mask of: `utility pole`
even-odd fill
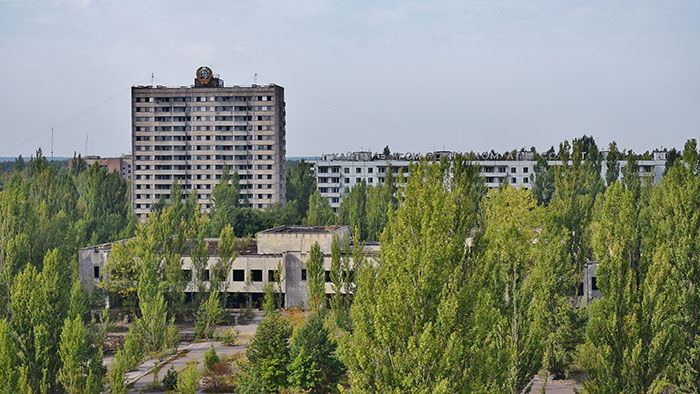
[[[53,163],[54,159],[54,129],[52,126],[51,131],[51,160]]]

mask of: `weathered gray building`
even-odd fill
[[[331,263],[331,244],[334,236],[338,236],[342,247],[346,239],[352,243],[349,226],[282,226],[257,233],[256,239],[237,249],[238,254],[228,275],[226,286],[229,293],[240,295],[251,295],[257,298],[262,297],[265,285],[274,281],[274,273],[278,267],[278,263],[282,262],[283,272],[282,291],[285,307],[307,307],[308,293],[308,285],[306,279],[306,265],[311,247],[317,241],[324,256],[324,268],[329,271]],[[109,257],[113,243],[79,249],[80,278],[84,287],[88,289],[98,284],[103,274],[104,266]],[[207,267],[212,266],[218,257],[218,239],[208,239],[210,256]],[[181,259],[184,273],[192,275],[192,258],[186,252]],[[364,250],[370,259],[380,251],[378,245],[368,245]],[[194,282],[190,282],[185,292],[197,292]],[[333,294],[331,284],[326,280],[326,294]]]
[[[262,209],[271,204],[285,202],[286,112],[283,87],[274,84],[225,87],[223,81],[207,67],[199,67],[193,86],[171,87],[149,85],[132,87],[132,210],[140,217],[145,216],[162,196],[169,200],[173,181],[179,181],[184,196],[194,193],[203,209],[209,209],[211,194],[222,174],[224,165],[228,166],[231,174],[238,171],[241,198],[252,207]]]

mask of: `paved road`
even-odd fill
[[[546,387],[546,393],[565,394],[574,394],[574,388],[581,390],[582,386],[573,380],[548,380]],[[535,394],[540,392],[542,385],[543,381],[536,376],[533,380],[533,383],[531,393]]]

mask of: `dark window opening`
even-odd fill
[[[233,272],[233,281],[236,282],[241,282],[245,281],[244,276],[245,278],[244,271],[245,270],[239,269],[234,269]]]
[[[306,281],[307,279],[307,274],[306,269],[302,269],[301,272],[301,279],[302,281]]]
[[[202,281],[209,281],[210,275],[210,273],[208,269],[205,269],[202,273]]]
[[[583,282],[580,282],[578,288],[577,296],[583,296],[584,294],[584,286]]]
[[[93,268],[93,272],[94,278],[99,279],[100,275],[100,267],[98,266],[94,266]]]
[[[598,290],[597,281],[597,277],[592,277],[591,286],[592,290]]]
[[[262,282],[263,274],[262,275],[262,270],[251,270],[251,277],[253,282]]]
[[[188,282],[192,280],[192,271],[189,269],[183,269],[182,274],[183,274],[183,278]]]
[[[277,270],[268,270],[268,282],[276,282],[276,280]]]
[[[326,283],[330,283],[331,282],[330,271],[327,270],[323,273],[325,273],[325,281]]]

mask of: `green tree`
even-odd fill
[[[337,345],[330,338],[330,333],[324,325],[324,320],[319,312],[314,312],[308,318],[304,324],[299,328],[294,336],[290,354],[290,359],[294,361],[290,367],[290,384],[293,380],[301,389],[310,389],[316,393],[324,393],[334,391],[339,379],[345,371],[345,367],[338,359],[335,354]],[[310,359],[314,364],[309,364]]]
[[[542,333],[532,321],[530,311],[533,289],[538,284],[531,281],[537,250],[537,234],[542,225],[543,212],[529,190],[522,189],[518,190],[506,184],[497,191],[490,193],[483,206],[482,227],[484,231],[483,248],[478,258],[477,267],[481,293],[476,307],[477,335],[483,337],[483,346],[480,357],[484,370],[483,374],[488,377],[487,386],[502,392],[521,393],[529,386],[534,374],[538,371],[542,357]],[[489,338],[503,337],[502,341],[490,341]]]
[[[613,183],[606,192],[599,225],[594,238],[595,255],[599,265],[596,272],[598,286],[604,296],[590,307],[590,320],[587,327],[587,336],[588,342],[585,349],[590,355],[585,359],[588,378],[584,383],[587,392],[596,393],[624,392],[633,393],[646,393],[653,379],[647,373],[647,367],[641,356],[646,345],[642,341],[639,318],[642,298],[631,258],[636,241],[636,220],[637,214],[632,192],[625,190],[621,184]]]
[[[218,324],[222,323],[224,312],[218,292],[211,291],[209,297],[205,302],[201,304],[196,316],[195,332],[198,338],[212,338]]]
[[[59,371],[59,379],[65,390],[68,394],[82,393],[86,385],[87,375],[89,371],[87,367],[88,355],[88,351],[87,334],[80,315],[76,315],[74,318],[66,317],[60,337],[59,353],[62,365]]]
[[[396,191],[396,187],[391,166],[387,166],[386,172],[385,183],[367,187],[366,215],[367,219],[367,239],[375,241],[378,240],[388,221],[388,214],[391,209],[396,209],[397,205],[397,201],[395,195]]]
[[[321,305],[323,305],[325,298],[325,275],[323,263],[324,258],[317,241],[312,246],[309,253],[309,257],[306,263],[307,279],[309,294],[308,304],[311,309],[318,310]]]
[[[327,198],[322,196],[318,190],[309,196],[308,204],[309,208],[303,221],[304,225],[325,225],[333,223],[335,219],[334,215]]]
[[[333,293],[330,302],[331,308],[335,316],[336,324],[340,327],[345,329],[349,328],[349,313],[352,285],[351,280],[353,270],[350,261],[351,250],[350,249],[348,236],[344,238],[342,252],[340,246],[339,237],[334,235],[331,246],[331,263],[330,272],[331,286]]]
[[[356,241],[363,241],[367,239],[368,232],[367,219],[367,185],[363,179],[362,182],[357,184],[348,191],[348,188],[345,189],[338,210],[338,223],[348,225],[353,229],[359,229],[359,239]]]
[[[539,329],[546,333],[544,357],[542,367],[547,372],[565,372],[572,361],[576,348],[584,339],[585,316],[583,309],[579,308],[578,287],[582,279],[583,268],[591,244],[590,225],[595,201],[598,195],[603,189],[603,181],[600,175],[600,157],[585,136],[583,140],[575,140],[571,146],[566,141],[560,145],[559,157],[561,164],[555,167],[555,182],[556,188],[548,208],[542,231],[538,238],[542,252],[533,275],[539,278],[540,286],[535,295],[535,302],[539,311],[535,313]],[[586,149],[595,153],[586,155]]]
[[[457,156],[453,161],[430,164],[422,162],[411,170],[403,193],[404,199],[388,224],[381,238],[382,250],[379,266],[365,265],[356,273],[357,289],[351,309],[353,332],[343,338],[341,359],[348,368],[352,393],[377,392],[400,392],[443,393],[466,392],[473,388],[487,391],[480,376],[472,375],[471,367],[478,361],[473,359],[472,347],[477,345],[471,334],[473,296],[470,266],[472,249],[465,246],[472,230],[477,227],[478,204],[485,191],[478,169],[462,156]]]
[[[224,165],[223,172],[219,184],[215,186],[212,192],[212,206],[210,216],[210,233],[217,235],[221,232],[226,225],[237,226],[237,220],[240,203],[240,190],[238,173],[234,171],[233,175],[229,175],[229,169],[227,165]]]
[[[114,356],[111,367],[107,375],[109,386],[109,393],[114,394],[126,394],[128,391],[124,380],[126,372],[129,370],[123,349],[120,349]]]
[[[310,164],[303,159],[292,166],[287,166],[286,177],[286,203],[292,211],[289,215],[289,224],[300,224],[305,216],[309,208],[309,198],[317,189],[316,178]]]
[[[664,378],[675,385],[680,392],[700,392],[700,325],[697,318],[700,314],[700,290],[695,284],[700,282],[700,265],[697,260],[700,255],[700,207],[700,175],[697,145],[694,139],[686,142],[682,158],[666,173],[660,191],[651,202],[653,209],[650,253],[652,257],[644,282],[644,314],[650,327],[651,338],[644,342],[650,345],[649,354],[663,356],[655,358],[648,364],[657,369],[662,364]]]
[[[12,328],[6,319],[0,319],[0,392],[10,394],[18,391],[17,378],[20,373],[19,369],[20,367],[18,354],[15,346]]]
[[[156,270],[157,262],[152,252],[148,252],[141,256],[142,262],[138,292],[139,304],[141,311],[141,317],[135,323],[139,337],[143,343],[145,350],[153,357],[160,361],[165,357],[168,351],[177,345],[177,338],[172,338],[169,334],[174,328],[174,318],[168,321],[166,303],[160,287]],[[158,382],[158,364],[154,370],[154,382]]]
[[[246,351],[246,355],[251,367],[246,374],[258,376],[264,387],[267,392],[277,392],[278,390],[287,386],[288,373],[287,369],[289,362],[289,339],[291,335],[291,328],[286,320],[278,313],[274,313],[265,316],[257,328],[256,333]]]
[[[554,153],[553,147],[542,155],[535,154],[536,163],[533,169],[534,176],[532,192],[539,204],[548,206],[555,189],[555,167],[549,165],[547,159],[549,155]]]
[[[618,149],[615,140],[609,144],[608,151],[606,159],[606,182],[607,186],[611,186],[614,182],[618,180],[620,172],[620,168],[619,161],[622,157]]]
[[[198,361],[194,360],[187,363],[184,369],[179,373],[177,383],[177,392],[184,394],[196,394],[199,388],[199,383],[202,375],[201,374],[197,367],[197,362]]]

